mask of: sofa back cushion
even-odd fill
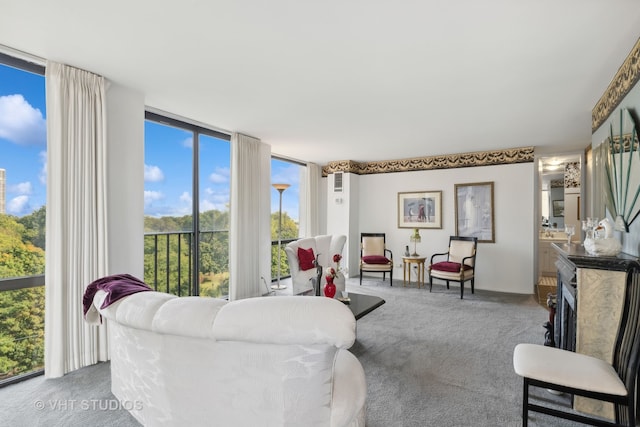
[[[221,308],[213,324],[214,339],[221,341],[237,341],[270,344],[332,345],[339,348],[349,349],[355,341],[356,322],[353,313],[341,302],[327,297],[312,297],[283,296],[279,297],[261,297],[233,301]],[[274,323],[280,325],[277,329],[272,327]]]

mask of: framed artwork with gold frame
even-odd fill
[[[442,229],[442,191],[424,191],[422,192],[402,192],[398,193],[398,228]]]

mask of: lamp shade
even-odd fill
[[[282,183],[275,183],[271,185],[280,192],[282,192],[288,188],[289,186],[290,188],[290,184]]]
[[[415,228],[414,231],[413,235],[411,235],[410,240],[410,241],[415,242],[419,242],[421,241],[421,237],[419,233],[419,229]]]

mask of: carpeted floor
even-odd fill
[[[460,300],[458,289],[435,285],[432,294],[427,289],[403,288],[401,280],[390,287],[389,282],[367,277],[360,287],[357,279],[348,279],[347,286],[348,291],[382,296],[387,303],[358,321],[357,340],[351,350],[363,364],[367,380],[367,427],[480,426],[521,426],[522,381],[511,368],[513,347],[520,342],[543,343],[547,311],[538,302],[534,295],[513,295],[476,290],[474,296],[466,291],[464,300]],[[139,425],[126,411],[120,408],[110,392],[109,363],[104,363],[76,371],[58,379],[37,378],[0,389],[0,426],[135,426]],[[531,427],[574,426],[578,424],[532,413],[529,418]],[[531,395],[567,405],[567,396],[558,398],[543,390],[534,390]]]

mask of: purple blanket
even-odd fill
[[[100,308],[104,308],[124,297],[138,292],[151,291],[148,285],[139,279],[129,274],[118,274],[101,278],[96,280],[87,286],[83,298],[83,313],[85,318],[93,302],[93,298],[98,290],[102,290],[107,292],[107,296],[103,302]]]

